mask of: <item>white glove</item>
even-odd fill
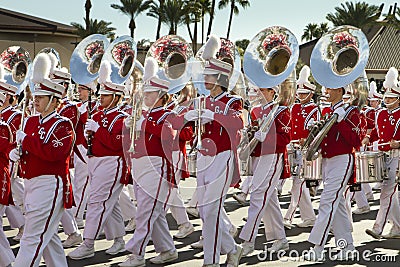
[[[87,109],[87,107],[88,103],[85,103],[83,104],[79,107],[78,108],[79,113],[80,111],[80,114],[82,114],[86,113]]]
[[[206,109],[204,110],[202,110],[201,119],[201,123],[203,124],[208,123],[214,120],[214,115],[215,113],[210,110]]]
[[[309,129],[313,127],[316,123],[317,122],[313,119],[315,118],[312,118],[307,122],[306,129]]]
[[[92,119],[88,119],[85,125],[85,132],[90,131],[96,132],[100,126],[97,122]]]
[[[340,107],[336,109],[333,113],[333,114],[337,114],[338,116],[337,122],[341,122],[344,119],[346,112],[343,107]]]
[[[129,116],[125,118],[124,123],[127,128],[131,128],[133,124],[132,116]]]
[[[137,122],[136,121],[136,126],[135,130],[138,131],[140,131],[143,123],[145,120],[144,116],[141,116]]]
[[[267,134],[259,130],[256,133],[255,131],[254,138],[257,140],[261,142],[264,142],[266,138]]]
[[[11,150],[9,154],[9,157],[11,161],[15,162],[19,160],[20,159],[20,155],[18,150],[15,148]]]
[[[198,113],[198,111],[196,110],[192,110],[188,111],[188,112],[184,114],[184,119],[187,121],[194,121],[198,119],[199,118]]]
[[[26,132],[25,134],[22,130],[18,130],[16,133],[16,142],[21,144],[26,136]]]

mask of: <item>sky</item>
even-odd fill
[[[309,23],[317,23],[328,22],[325,18],[328,13],[334,12],[334,8],[346,1],[328,0],[280,0],[276,1],[264,0],[250,0],[251,6],[245,9],[240,8],[240,14],[234,17],[230,36],[230,40],[235,41],[241,39],[252,39],[258,32],[267,27],[274,26],[284,26],[293,32],[297,38],[299,43],[303,43],[301,36],[305,27]],[[84,8],[85,0],[0,0],[0,7],[30,15],[70,25],[71,22],[77,22],[84,25],[84,20],[85,12]],[[120,4],[120,0],[92,0],[91,18],[112,22],[112,26],[116,28],[116,36],[127,35],[131,34],[128,27],[129,21],[129,17],[122,14],[110,7],[111,3]],[[137,28],[135,32],[135,40],[148,39],[155,42],[157,20],[142,14],[137,17],[136,22]],[[226,36],[229,14],[229,8],[222,10],[216,9],[216,16],[213,25],[212,33],[224,37]],[[385,4],[384,12],[388,12],[389,6],[394,4],[396,0],[364,0],[364,2],[376,5]],[[178,30],[177,34],[189,41],[189,37],[186,27],[182,26]],[[168,34],[168,26],[162,26],[161,34],[164,35]],[[207,31],[208,19],[206,19],[206,27],[205,31]],[[200,32],[197,40],[201,40]]]

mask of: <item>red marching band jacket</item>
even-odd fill
[[[93,156],[97,157],[114,156],[118,156],[122,157],[124,162],[123,167],[122,174],[120,182],[125,185],[129,183],[129,175],[128,170],[124,156],[122,137],[122,133],[124,124],[124,120],[127,116],[127,114],[119,110],[119,107],[115,107],[113,108],[99,111],[93,115],[92,119],[98,123],[100,127],[98,129],[93,135],[92,142],[92,152]]]
[[[57,111],[60,115],[67,118],[71,121],[75,131],[76,132],[77,125],[79,120],[80,114],[78,110],[77,104],[70,101],[66,98],[65,97],[62,101],[62,102]],[[74,168],[74,164],[73,159],[74,159],[73,154],[70,158],[70,168]]]
[[[172,158],[172,145],[174,138],[173,130],[170,123],[166,119],[170,113],[162,106],[151,109],[147,111],[143,110],[142,113],[144,120],[141,126],[140,136],[134,143],[136,153],[130,153],[129,157],[136,159],[149,156],[156,156],[164,159],[167,169],[167,179],[171,185],[176,186],[176,182],[173,171]]]
[[[307,127],[308,122],[312,119],[315,121],[319,120],[320,118],[318,107],[314,102],[308,102],[310,103],[303,104],[297,103],[293,104],[290,110],[291,116],[291,140],[299,140],[303,138],[307,138],[309,134]]]
[[[290,112],[288,108],[284,106],[279,106],[277,111],[274,117],[274,120],[270,129],[267,134],[266,138],[263,143],[259,142],[251,155],[257,157],[264,155],[271,154],[275,154],[282,153],[284,157],[284,166],[283,171],[281,175],[281,179],[289,178],[291,176],[290,171],[290,165],[288,159],[286,146],[290,143],[291,123]],[[273,107],[273,102],[270,102],[265,105],[254,107],[251,111],[251,118],[253,122],[253,125],[259,125],[269,114]]]
[[[392,141],[390,140],[400,141],[400,133],[399,129],[400,123],[400,107],[390,111],[385,108],[381,109],[377,112],[376,117],[375,126],[371,133],[370,142],[379,141],[379,143],[386,143]],[[387,151],[391,150],[390,145],[379,145],[378,148],[381,151]]]
[[[11,185],[9,167],[9,153],[12,147],[12,142],[13,138],[10,126],[5,123],[0,121],[0,167],[2,171],[2,175],[0,178],[0,204],[5,205],[13,204],[13,200],[11,190]]]
[[[201,137],[203,150],[198,151],[204,155],[214,156],[224,151],[231,150],[234,152],[234,171],[231,186],[234,186],[238,184],[240,180],[240,176],[237,157],[237,147],[240,142],[240,132],[239,130],[243,128],[242,111],[243,107],[243,103],[242,99],[231,95],[226,92],[223,92],[216,97],[208,96],[205,99],[205,108],[214,112],[214,120],[208,123],[204,124],[204,131]],[[175,118],[172,123],[174,129],[179,129],[183,127],[184,123],[184,116],[182,115]],[[189,123],[189,125],[194,125],[193,123]]]
[[[5,109],[1,111],[1,120],[10,126],[12,132],[14,137],[21,124],[22,112],[18,110],[11,106],[10,106]]]
[[[65,208],[70,208],[74,205],[73,198],[72,187],[70,182],[69,173],[69,162],[75,138],[74,130],[70,120],[61,116],[54,111],[44,118],[40,118],[40,115],[35,115],[27,118],[24,127],[24,132],[27,134],[22,143],[22,155],[20,160],[21,172],[21,176],[26,179],[31,179],[43,175],[53,175],[61,177],[63,181],[63,196]]]
[[[186,146],[187,142],[192,142],[194,137],[193,127],[189,125],[186,125],[186,126],[179,130],[175,137],[173,141],[172,147],[172,151],[180,151],[182,154],[182,164],[181,175],[181,179],[189,178],[190,177],[188,169],[187,155]],[[178,107],[176,111],[172,111],[175,107],[176,102],[170,102],[172,103],[166,105],[166,109],[170,110],[169,111],[169,114],[174,113],[177,115],[185,113],[188,109],[188,107]]]
[[[334,110],[340,107],[344,108],[346,112],[345,116],[343,120],[333,125],[321,143],[321,152],[323,158],[331,158],[339,155],[348,154],[353,154],[353,158],[355,155],[355,151],[358,151],[361,145],[361,142],[365,135],[367,125],[365,117],[361,115],[361,114],[357,107],[346,104],[342,101],[341,101],[331,107],[325,108],[323,111],[323,115],[327,114],[332,115]],[[353,171],[353,176],[349,179],[349,184],[355,184],[355,163],[352,167]]]

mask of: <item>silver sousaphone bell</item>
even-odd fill
[[[130,36],[124,35],[114,40],[105,50],[102,60],[106,60],[110,62],[111,66],[111,82],[118,84],[123,84],[130,76],[134,69],[137,52],[137,47],[136,43]]]
[[[192,64],[194,55],[191,46],[182,37],[175,35],[168,35],[162,37],[152,44],[146,56],[147,57],[153,57],[157,62],[159,66],[158,76],[162,79],[170,82],[168,93],[172,94],[178,92],[184,88],[191,78],[192,68]]]
[[[353,87],[353,100],[351,104],[355,105],[360,109],[365,105],[368,92],[368,83],[364,69],[368,61],[369,53],[369,46],[367,38],[361,30],[355,27],[345,25],[332,29],[321,37],[315,46],[312,52],[310,62],[310,66],[313,76],[318,83],[327,88],[341,88],[349,85]],[[308,144],[303,147],[306,151],[306,157],[307,161],[311,161],[317,158],[320,145],[332,126],[336,123],[338,116],[334,114],[320,126],[313,126],[318,128],[311,131],[305,143]],[[318,132],[314,137],[314,132]]]
[[[232,65],[233,69],[229,81],[228,90],[231,91],[235,87],[237,83],[240,79],[241,71],[241,60],[240,55],[236,46],[233,42],[228,39],[220,37],[221,47],[217,53],[216,58]],[[193,65],[193,74],[192,79],[195,87],[200,95],[208,95],[209,91],[205,87],[203,74],[205,65],[204,58],[203,60],[202,56],[205,46],[204,44],[197,52],[195,57],[195,61]]]
[[[87,84],[97,79],[101,61],[106,48],[109,46],[109,42],[105,35],[97,34],[93,34],[83,39],[77,46],[74,50],[71,57],[70,62],[70,70],[72,78],[76,83],[81,84]]]
[[[252,39],[247,48],[244,55],[244,59],[243,63],[244,71],[247,77],[252,83],[260,88],[270,88],[279,85],[290,76],[295,68],[299,55],[299,46],[295,35],[289,30],[280,26],[272,26],[261,31]]]
[[[19,46],[11,46],[6,49],[0,54],[0,62],[4,67],[5,73],[4,78],[8,84],[15,86],[19,88],[18,93],[23,90],[26,85],[25,81],[28,76],[29,68],[32,62],[31,58],[28,52],[23,48]]]

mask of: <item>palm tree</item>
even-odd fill
[[[226,38],[229,39],[229,35],[230,33],[233,16],[233,14],[238,15],[239,13],[239,6],[240,6],[244,9],[250,6],[250,1],[248,0],[220,0],[218,6],[219,9],[222,9],[228,6],[229,4],[230,8],[230,13],[228,25],[227,36]]]
[[[205,16],[206,14],[210,14],[211,10],[211,4],[210,0],[198,0],[199,5],[200,3],[201,11],[201,16],[202,30],[201,39],[201,43],[204,44],[204,36],[205,24],[204,26]]]
[[[200,21],[202,12],[201,8],[200,0],[185,0],[185,4],[183,8],[185,12],[185,23],[187,27],[192,43],[193,50],[194,49],[196,49],[197,42],[198,28],[198,24]],[[192,34],[190,26],[193,22],[194,25],[193,30],[193,34]]]
[[[340,5],[340,7],[336,7],[334,13],[329,13],[326,17],[327,20],[333,23],[334,26],[347,25],[351,25],[359,28],[365,30],[369,27],[375,25],[381,14],[384,5],[378,6],[369,4],[365,2],[355,2],[357,3],[349,2],[345,2]]]
[[[388,13],[384,15],[385,19],[382,22],[383,25],[387,26],[391,26],[395,28],[396,30],[400,31],[400,18],[399,20],[400,14],[400,8],[397,7],[397,4],[395,4],[392,12],[392,7],[391,5]]]
[[[94,19],[90,19],[89,24],[89,28],[90,29],[86,30],[86,27],[78,23],[72,22],[71,25],[76,28],[77,32],[77,33],[82,39],[92,34],[103,34],[105,35],[112,40],[115,38],[115,32],[113,32],[117,29],[113,27],[110,27],[111,23],[112,22],[107,22],[103,20],[98,21],[97,19],[93,20]]]
[[[322,37],[322,35],[329,31],[328,23],[324,22],[326,23],[320,23],[319,27],[317,29],[316,34],[316,38],[318,38]]]
[[[301,36],[301,40],[309,41],[315,38],[316,38],[317,34],[318,26],[316,23],[308,23],[303,31],[303,35]]]
[[[88,32],[90,25],[90,10],[92,6],[91,2],[90,0],[86,0],[85,7],[85,15],[86,13],[85,20],[86,29]]]
[[[208,37],[211,33],[213,21],[214,20],[215,10],[216,0],[212,0],[210,11],[210,17],[208,27],[207,35]]]
[[[118,10],[122,13],[129,16],[130,18],[129,28],[130,28],[131,37],[134,38],[134,32],[136,27],[135,18],[140,14],[145,11],[149,9],[153,1],[149,0],[120,0],[121,5],[115,4],[111,4],[111,8]]]

